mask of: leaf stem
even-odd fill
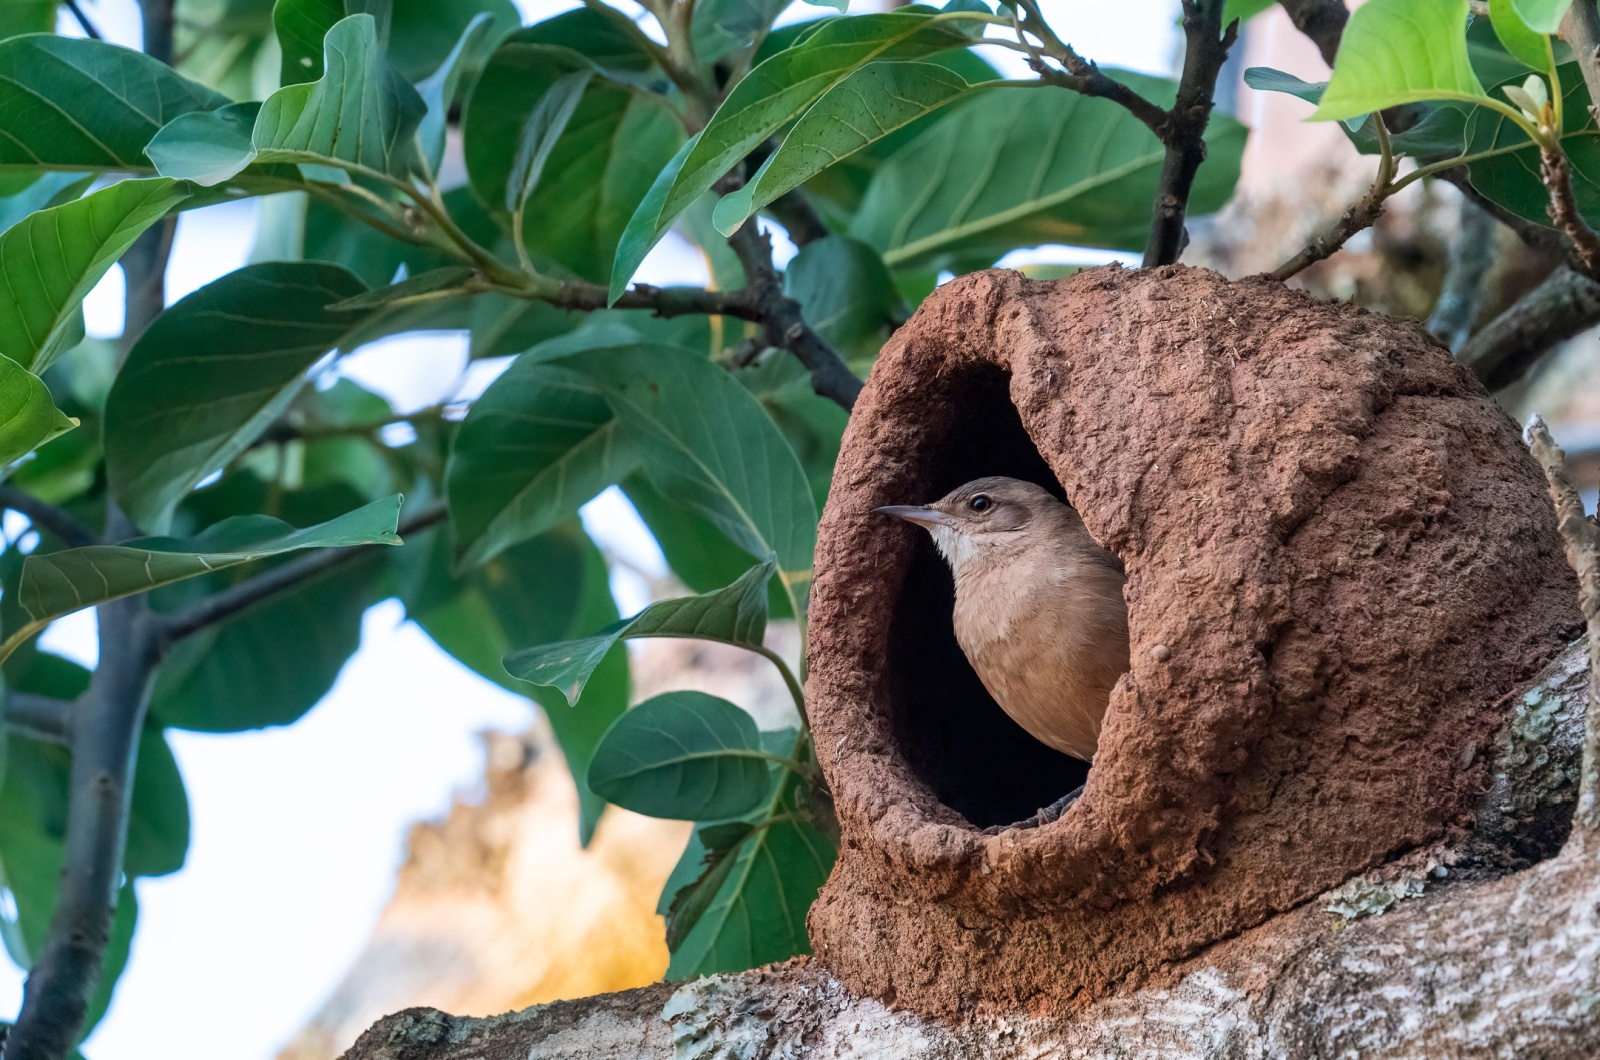
[[[809,730],[809,721],[803,689],[793,673],[781,656],[764,645],[750,647],[752,651],[768,659],[777,669],[796,706],[803,727]]]

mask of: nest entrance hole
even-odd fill
[[[980,828],[1024,820],[1085,782],[1089,765],[1040,743],[1007,715],[987,692],[955,640],[952,617],[954,589],[950,573],[926,534],[919,533],[891,623],[888,656],[891,725],[895,743],[915,776],[944,804]],[[895,503],[928,503],[970,480],[989,475],[1003,475],[1037,483],[1066,501],[1063,489],[1025,430],[1009,394],[1009,377],[1000,367],[986,366],[966,370],[931,397],[947,406],[936,412],[946,429],[928,440],[922,455],[926,496],[897,499]]]

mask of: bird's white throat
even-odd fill
[[[975,550],[971,539],[948,524],[933,524],[929,529],[935,545],[953,572],[959,572],[964,564],[973,557]]]

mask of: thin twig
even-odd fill
[[[1085,59],[1055,33],[1044,18],[1036,0],[1020,0],[1014,11],[1013,22],[1020,42],[1029,54],[1029,65],[1043,81],[1089,96],[1107,99],[1121,106],[1155,133],[1164,143],[1168,142],[1171,114],[1127,86],[1106,75],[1096,64]],[[1060,64],[1061,69],[1048,65],[1046,57]],[[1040,42],[1037,47],[1030,43],[1027,34]]]
[[[1600,236],[1585,221],[1575,201],[1569,164],[1565,155],[1558,148],[1541,147],[1541,176],[1549,195],[1547,210],[1554,224],[1567,238],[1581,268],[1591,276],[1600,276]]]
[[[745,223],[729,240],[729,244],[738,256],[745,273],[747,289],[761,307],[761,321],[768,344],[789,350],[809,370],[814,392],[833,401],[848,411],[852,408],[863,384],[849,369],[840,355],[805,322],[799,304],[783,293],[781,278],[772,263],[770,238],[753,223]]]
[[[1517,382],[1554,346],[1600,322],[1600,283],[1563,266],[1472,336],[1462,348],[1457,357],[1491,390],[1498,390]]]
[[[283,592],[325,575],[370,552],[376,546],[363,545],[343,548],[318,550],[268,569],[248,579],[209,595],[188,609],[164,615],[152,615],[157,650],[164,652],[174,643],[201,630],[226,620]],[[442,522],[448,513],[443,501],[427,506],[402,521],[397,529],[401,537],[419,532]]]
[[[102,35],[80,7],[78,0],[65,0],[65,5],[88,37],[94,40],[103,40]]]
[[[1187,240],[1185,219],[1196,173],[1206,156],[1205,134],[1213,106],[1217,79],[1237,34],[1237,20],[1224,32],[1220,23],[1225,0],[1183,0],[1183,26],[1186,37],[1185,61],[1177,95],[1163,138],[1166,148],[1142,265],[1147,268],[1176,262]]]
[[[1523,436],[1544,471],[1569,563],[1577,575],[1580,606],[1587,624],[1590,654],[1589,684],[1578,800],[1574,816],[1574,832],[1583,829],[1592,834],[1600,827],[1600,529],[1585,513],[1583,503],[1566,470],[1565,455],[1554,442],[1543,419],[1536,414],[1528,420]]]
[[[1428,332],[1442,342],[1454,353],[1459,351],[1469,337],[1480,308],[1485,278],[1494,260],[1495,220],[1465,197],[1458,204],[1459,229],[1439,297],[1427,324]]]
[[[82,547],[99,543],[99,536],[75,516],[65,509],[40,499],[15,486],[0,485],[0,507],[18,512],[28,518],[34,526],[47,530],[71,547]]]
[[[72,727],[74,704],[68,701],[7,688],[0,709],[0,716],[5,728],[37,740],[64,746],[68,745]]]
[[[1396,170],[1396,162],[1389,137],[1381,115],[1373,115],[1371,119],[1375,124],[1381,150],[1377,175],[1366,193],[1348,208],[1328,230],[1316,236],[1297,254],[1270,274],[1275,280],[1284,281],[1338,251],[1350,238],[1374,224],[1384,211],[1386,200],[1394,192],[1393,181]]]

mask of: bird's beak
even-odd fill
[[[940,525],[948,524],[953,521],[950,516],[939,510],[926,506],[905,506],[885,506],[874,508],[873,513],[891,516],[931,528]]]

